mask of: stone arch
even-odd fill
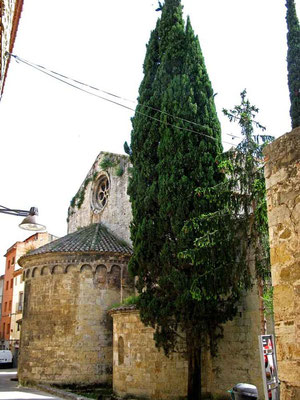
[[[117,265],[113,265],[108,275],[108,286],[111,288],[118,288],[118,290],[121,286],[121,267]]]
[[[79,271],[78,270],[76,266],[72,264],[71,264],[67,266],[65,270],[65,273],[75,272]]]
[[[38,267],[34,267],[36,268],[33,268],[32,273],[32,275],[31,275],[33,278],[38,276],[39,275],[39,271]]]
[[[96,275],[95,273],[96,282],[100,284],[101,287],[103,287],[106,285],[107,281],[107,268],[105,265],[101,264],[96,267]]]
[[[30,272],[31,272],[29,268],[26,272],[26,278],[28,279],[30,276]]]
[[[62,266],[58,265],[54,266],[52,270],[52,274],[62,274],[64,271]]]
[[[50,270],[48,266],[43,266],[45,267],[42,267],[41,271],[41,275],[44,276],[46,275],[50,275]]]
[[[82,265],[80,269],[80,273],[84,275],[86,277],[92,277],[93,273],[93,271],[92,266],[88,265],[89,264],[86,264]]]
[[[119,336],[118,341],[118,365],[122,365],[124,362],[124,340],[122,336]]]
[[[128,269],[128,265],[124,265],[122,269],[122,286],[126,288],[130,288],[133,287],[133,279],[131,275],[129,273]]]

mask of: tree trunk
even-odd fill
[[[201,393],[201,348],[195,348],[191,343],[187,343],[188,353],[188,400],[202,400]]]

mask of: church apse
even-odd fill
[[[18,374],[20,383],[42,383],[66,385],[107,384],[112,383],[112,320],[106,311],[133,293],[133,282],[128,273],[128,262],[132,252],[129,242],[129,223],[131,219],[130,205],[127,194],[128,164],[128,157],[105,153],[100,153],[83,183],[71,203],[69,210],[67,235],[28,253],[18,261],[24,269],[23,277],[25,281],[25,309],[22,323],[21,346]]]

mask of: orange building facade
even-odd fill
[[[10,337],[11,321],[12,306],[13,288],[14,272],[16,257],[16,247],[17,243],[8,250],[5,256],[6,258],[6,264],[5,269],[3,289],[2,306],[2,313],[0,329],[1,335],[1,342],[9,342]],[[3,348],[6,348],[5,344]]]
[[[17,286],[16,284],[19,279],[22,283],[22,269],[18,264],[18,259],[29,251],[44,245],[56,239],[56,237],[46,232],[36,233],[21,242],[17,242],[6,251],[5,258],[6,256],[5,270],[3,282],[2,305],[0,327],[0,349],[8,349],[14,351],[16,346],[18,349],[18,341],[12,333],[19,329],[19,327],[12,326],[21,321],[23,305],[23,297],[21,291],[18,295],[19,300],[17,302],[13,302],[14,290]]]

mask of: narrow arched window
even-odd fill
[[[122,365],[124,362],[124,341],[123,337],[120,336],[118,340],[118,365]]]

